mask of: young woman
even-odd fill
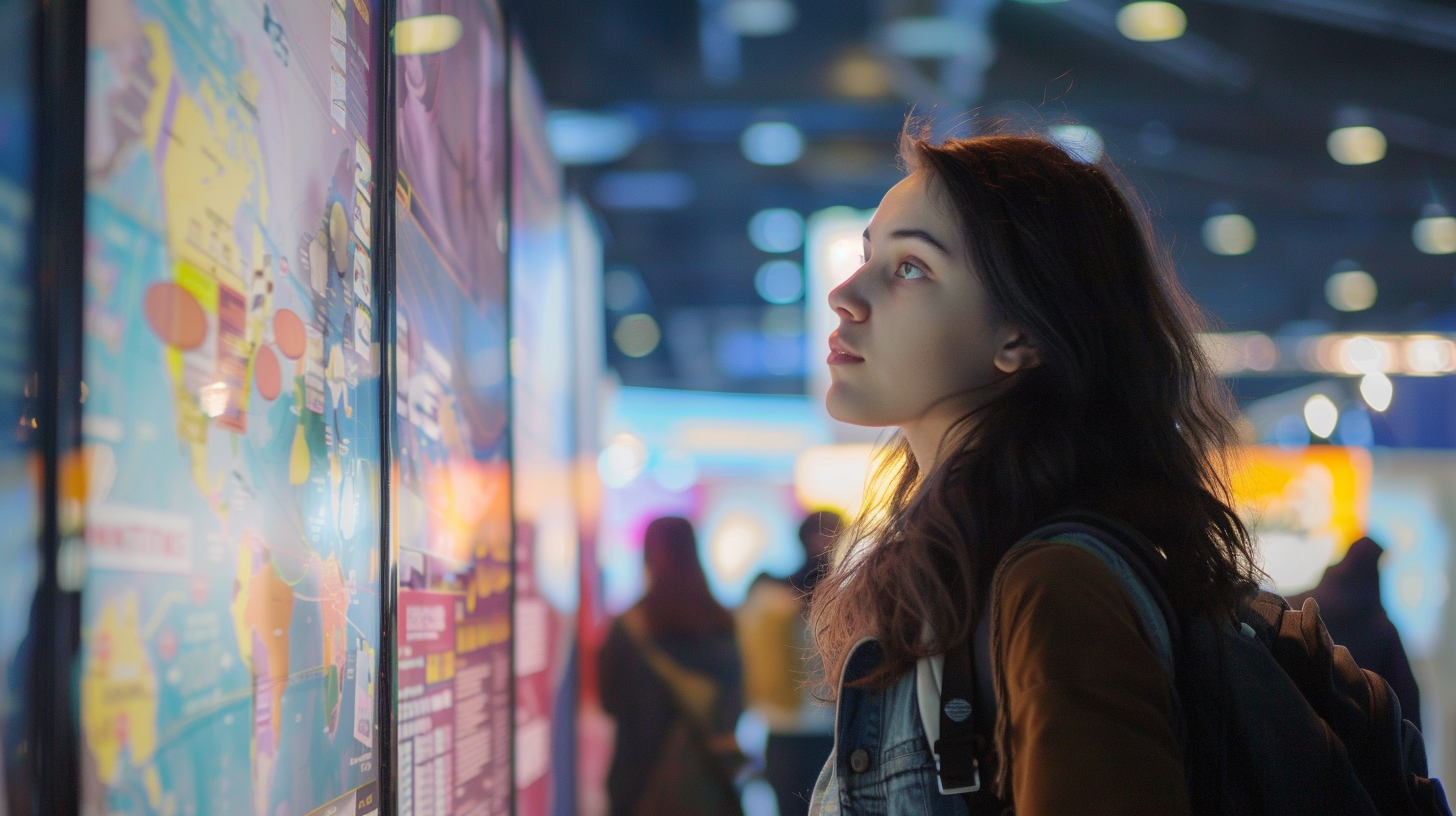
[[[816,590],[810,622],[838,703],[835,750],[815,789],[812,812],[826,814],[962,814],[969,808],[1018,814],[1185,813],[1190,809],[1178,739],[1176,707],[1164,664],[1146,636],[1128,589],[1097,556],[1071,544],[1036,542],[1019,547],[991,586],[1005,553],[1044,521],[1073,509],[1115,519],[1154,543],[1160,583],[1181,616],[1229,612],[1255,574],[1249,538],[1230,504],[1222,454],[1234,440],[1228,395],[1201,355],[1195,334],[1197,314],[1153,238],[1145,215],[1101,168],[1076,161],[1053,143],[1034,136],[989,136],[935,143],[906,137],[902,153],[910,174],[887,193],[864,235],[864,264],[828,297],[841,322],[829,341],[828,413],[843,422],[899,428],[880,473],[887,489],[842,540],[860,543]],[[928,737],[938,709],[940,655],[967,649],[984,621],[994,685],[996,779],[983,779],[995,799],[941,795]]]
[[[644,535],[643,551],[647,588],[643,598],[615,621],[599,655],[600,690],[604,709],[617,721],[616,746],[607,782],[611,816],[737,816],[741,813],[733,781],[740,757],[732,732],[743,708],[742,671],[732,616],[713,598],[700,562],[693,527],[687,519],[666,516],[650,522]]]

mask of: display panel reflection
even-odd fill
[[[505,102],[506,53],[501,20],[494,7],[474,0],[402,0],[396,30],[396,213],[394,525],[399,585],[396,700],[397,812],[402,816],[509,812],[511,793],[511,503],[508,422],[505,183],[507,174]]]

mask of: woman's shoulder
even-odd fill
[[[1080,628],[1088,623],[1088,616],[1103,619],[1112,618],[1137,628],[1137,612],[1124,584],[1099,556],[1075,544],[1053,541],[1033,541],[1019,547],[1009,555],[997,579],[996,615],[1004,624],[1031,618],[1050,624],[1064,623]]]

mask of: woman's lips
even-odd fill
[[[829,366],[864,362],[864,358],[854,354],[847,350],[838,342],[837,337],[831,337],[829,343],[830,351],[826,361]]]

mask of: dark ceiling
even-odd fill
[[[723,366],[723,338],[759,331],[767,315],[782,324],[785,308],[769,306],[754,290],[754,273],[769,257],[750,243],[745,224],[763,207],[789,207],[805,215],[834,204],[870,208],[897,178],[894,140],[909,109],[954,121],[969,108],[1031,127],[1073,122],[1092,126],[1150,208],[1192,294],[1228,329],[1264,331],[1456,329],[1456,255],[1422,255],[1410,234],[1425,205],[1438,201],[1456,211],[1456,93],[1456,10],[1425,0],[1178,0],[1189,21],[1185,37],[1161,43],[1134,42],[1117,33],[1115,0],[1079,0],[1042,4],[1005,0],[796,0],[798,23],[784,35],[740,39],[740,73],[729,82],[706,79],[699,14],[723,0],[529,0],[513,10],[552,108],[625,112],[643,135],[636,149],[612,164],[572,167],[567,178],[600,212],[608,268],[636,275],[647,292],[630,310],[650,312],[665,329],[661,347],[637,360],[609,346],[611,362],[627,384],[785,393],[803,392],[801,372],[770,373]],[[884,44],[889,20],[933,14],[973,21],[987,13],[994,58],[987,68],[893,57]],[[671,170],[687,175],[696,194],[678,209],[615,209],[596,199],[602,176],[624,170]],[[743,128],[763,119],[792,122],[806,137],[805,155],[789,166],[765,167],[748,163],[738,147]],[[1324,283],[1335,264],[1353,258],[1379,285],[1379,301],[1367,312],[1339,313],[1325,302]],[[1324,142],[1333,127],[1349,123],[1377,125],[1390,141],[1388,156],[1372,165],[1343,166],[1330,157]],[[1210,253],[1200,237],[1204,219],[1220,210],[1243,213],[1257,226],[1257,245],[1246,255],[1227,257]],[[847,63],[887,66],[890,88],[847,96],[839,80]]]

